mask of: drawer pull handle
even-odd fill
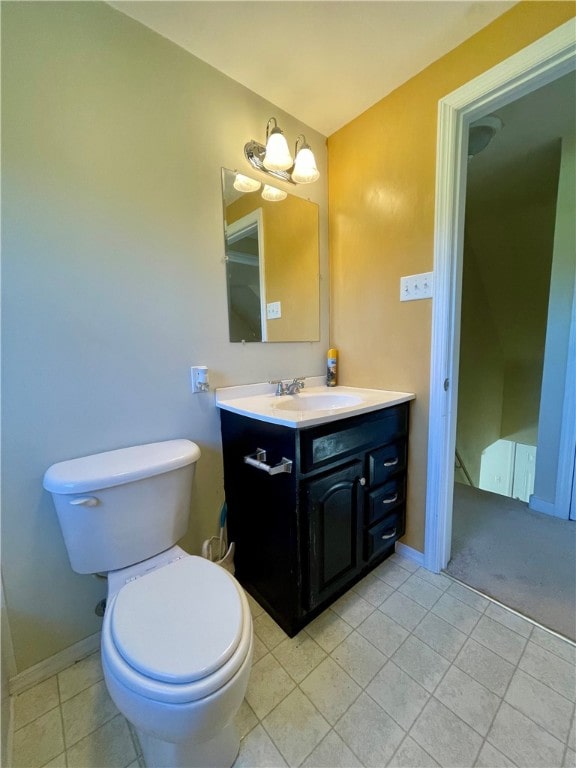
[[[398,500],[398,494],[397,492],[394,496],[386,499],[383,499],[382,502],[385,505],[393,503]]]
[[[394,528],[392,532],[388,534],[382,535],[381,538],[382,540],[386,540],[392,538],[396,535],[396,528]]]
[[[396,466],[399,462],[399,458],[397,457],[392,460],[386,461],[382,465],[387,468],[389,467]]]
[[[274,475],[282,473],[291,473],[293,461],[283,457],[280,463],[274,467],[266,463],[266,450],[258,448],[254,454],[246,456],[244,456],[244,463],[266,472],[270,475]]]

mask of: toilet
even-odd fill
[[[108,591],[102,631],[101,656],[106,686],[117,707],[137,731],[147,768],[229,768],[236,759],[240,743],[234,720],[245,695],[252,661],[252,618],[245,593],[229,571],[203,558],[188,554],[175,544],[187,531],[193,475],[201,451],[192,441],[181,439],[124,448],[53,464],[45,473],[44,486],[52,495],[73,571],[83,574],[105,574],[108,579]]]

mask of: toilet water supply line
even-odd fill
[[[227,542],[224,535],[227,515],[227,505],[225,500],[221,508],[220,519],[220,527],[219,536],[214,536],[204,542],[202,548],[202,556],[207,559],[217,563],[234,573],[233,558],[235,545],[232,542],[227,549]],[[218,547],[216,553],[214,550],[215,542],[218,542]]]

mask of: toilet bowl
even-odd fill
[[[219,565],[185,552],[176,543],[187,530],[195,465],[201,455],[198,446],[185,438],[118,449],[53,464],[45,473],[44,486],[52,495],[72,568],[79,574],[107,574],[108,594],[102,630],[101,655],[106,686],[117,708],[137,730],[147,768],[230,768],[240,747],[234,719],[246,692],[252,659],[252,619],[246,595],[234,577]]]
[[[218,565],[174,547],[169,553],[162,553],[160,565],[150,561],[141,564],[142,575],[135,575],[133,567],[125,574],[110,574],[111,584],[102,630],[101,653],[105,679],[110,695],[118,708],[137,729],[147,766],[157,767],[221,768],[233,764],[240,745],[233,719],[243,700],[248,681],[252,655],[252,619],[245,594],[233,577]]]

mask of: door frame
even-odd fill
[[[471,122],[543,86],[576,69],[576,19],[572,19],[440,100],[438,110],[435,230],[434,243],[434,297],[432,311],[431,356],[426,515],[424,566],[436,573],[445,568],[450,558],[456,429],[465,199],[466,194],[468,129]]]

